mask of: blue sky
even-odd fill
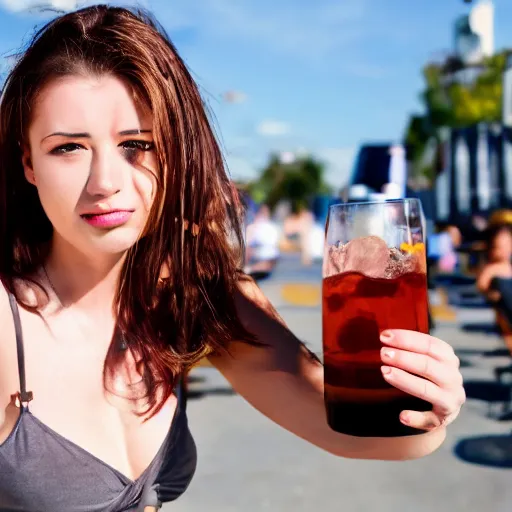
[[[400,141],[409,113],[422,110],[418,99],[422,86],[421,68],[429,60],[438,59],[453,49],[453,20],[470,9],[462,0],[146,0],[136,2],[127,0],[124,5],[138,4],[150,8],[164,26],[192,71],[212,109],[231,173],[236,178],[250,178],[262,167],[271,151],[304,151],[313,153],[326,162],[329,181],[339,187],[346,182],[358,144],[370,141]],[[36,25],[45,21],[41,14],[23,9],[42,2],[35,0],[0,0],[0,56],[17,50],[30,35]],[[495,48],[512,46],[512,0],[495,0]],[[55,6],[65,9],[86,3],[73,0],[51,0]],[[225,101],[226,91],[237,91],[237,102]]]

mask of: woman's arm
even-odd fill
[[[482,269],[479,274],[477,278],[477,283],[476,281],[477,288],[482,294],[486,294],[489,288],[490,282],[492,278],[493,270],[493,265],[486,264]]]
[[[411,368],[417,363],[427,366],[423,360],[431,356],[410,353],[411,337],[422,337],[424,348],[435,338],[417,333],[398,332],[392,344],[396,347],[394,364],[386,363],[394,369],[386,380],[404,390],[419,395],[429,401],[438,403],[431,412],[421,413],[408,411],[411,426],[419,426],[428,430],[425,434],[399,438],[360,438],[334,432],[327,424],[323,398],[323,366],[313,354],[290,332],[261,291],[253,281],[242,284],[237,300],[240,317],[247,329],[268,346],[256,347],[240,342],[233,342],[227,354],[210,355],[210,360],[228,380],[235,390],[258,410],[275,422],[296,435],[333,454],[349,458],[395,460],[410,459],[425,456],[438,448],[445,438],[445,426],[455,418],[463,401],[463,393],[457,359],[449,346],[438,340],[440,348],[447,353],[451,363],[436,361],[431,366],[433,372],[441,373],[440,378],[448,381],[454,390],[445,391],[435,384],[425,385],[425,380],[409,374],[397,368]],[[421,346],[415,338],[412,345]]]
[[[501,299],[501,294],[496,290],[492,290],[490,287],[492,279],[495,277],[496,271],[496,266],[493,264],[488,264],[484,266],[477,279],[477,288],[489,301],[493,302],[497,302]]]

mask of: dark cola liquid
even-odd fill
[[[379,338],[381,331],[387,328],[405,329],[428,333],[427,287],[425,273],[408,273],[394,279],[384,279],[370,278],[355,272],[348,272],[323,279],[323,333],[325,402],[329,426],[335,431],[359,437],[391,437],[418,434],[422,431],[403,425],[398,418],[402,410],[428,411],[432,408],[431,404],[396,389],[385,381],[381,372],[382,362],[379,349],[383,346]]]

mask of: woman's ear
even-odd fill
[[[33,185],[36,185],[35,173],[34,172],[29,147],[25,146],[22,152],[22,163],[26,180]]]

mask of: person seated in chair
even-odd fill
[[[492,216],[487,235],[487,261],[481,271],[477,280],[477,288],[488,300],[496,312],[496,320],[507,347],[512,355],[512,224],[500,222],[501,216]]]

